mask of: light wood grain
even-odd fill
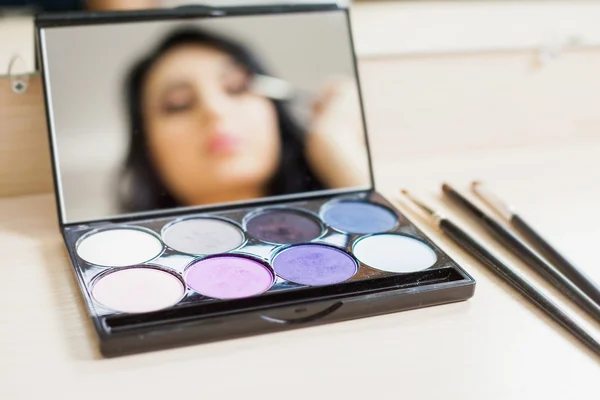
[[[452,152],[556,144],[566,141],[586,141],[600,137],[600,80],[595,79],[595,70],[600,69],[600,49],[584,51],[573,51],[546,65],[541,65],[534,52],[464,54],[444,57],[397,57],[363,60],[360,65],[367,113],[369,133],[383,137],[375,148],[375,157],[419,157]],[[397,146],[390,146],[388,142],[396,142]]]
[[[53,198],[50,194],[0,200],[0,251],[4,256],[0,268],[0,302],[3,306],[0,333],[0,399],[31,399],[50,394],[66,399],[104,399],[115,395],[149,399],[182,398],[192,394],[202,398],[292,398],[380,398],[415,397],[426,399],[517,399],[594,398],[600,365],[594,356],[480,265],[429,228],[406,207],[398,204],[478,280],[475,297],[467,302],[306,329],[107,360],[99,359],[93,338],[55,221]],[[461,189],[476,174],[523,210],[523,214],[587,272],[600,280],[600,271],[597,267],[597,240],[600,235],[600,190],[585,183],[585,178],[598,182],[600,175],[594,156],[600,152],[600,142],[543,146],[527,149],[475,151],[411,160],[384,158],[376,160],[377,174],[383,191],[392,195],[402,185],[438,205],[437,182],[445,178]],[[499,250],[498,254],[557,300],[598,336],[598,324],[593,324],[507,254]],[[471,232],[485,239],[477,229],[467,226]]]
[[[517,1],[495,0],[476,1],[454,0],[417,0],[389,1],[367,0],[356,3],[353,9],[352,20],[356,38],[355,45],[360,56],[373,56],[407,54],[433,54],[466,52],[530,50],[536,51],[559,50],[563,47],[600,46],[600,26],[596,23],[600,16],[600,2],[585,0],[521,0]]]
[[[0,140],[2,144],[0,148],[0,197],[47,192],[52,191],[52,184],[48,143],[41,81],[38,75],[30,78],[28,90],[22,94],[13,93],[10,79],[5,77],[0,78]]]
[[[403,203],[397,204],[477,279],[476,297],[466,302],[305,329],[107,360],[100,359],[56,222],[53,195],[43,194],[0,199],[0,305],[0,399],[62,398],[67,399],[119,399],[212,398],[317,399],[402,398],[478,400],[596,398],[600,364],[593,355],[480,265],[428,226]],[[572,53],[541,69],[532,54],[522,53],[362,60],[361,67],[378,188],[392,199],[403,186],[442,208],[540,288],[554,298],[598,338],[599,327],[507,253],[438,197],[439,182],[446,180],[463,190],[471,179],[481,179],[521,210],[522,214],[575,263],[600,282],[597,251],[600,234],[600,162],[599,82],[595,77],[600,60],[597,52]],[[29,107],[5,109],[7,95],[2,91],[1,126],[0,193],[49,191],[50,184],[44,133],[39,87],[31,92]]]

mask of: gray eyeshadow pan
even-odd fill
[[[238,226],[230,222],[224,220],[213,218],[192,218],[179,221],[167,226],[163,231],[162,236],[166,245],[173,249],[184,253],[196,255],[207,255],[228,252],[242,245],[245,240],[244,234]]]
[[[296,244],[310,241],[320,236],[322,232],[322,226],[315,218],[303,212],[293,210],[279,209],[272,209],[263,211],[251,217],[246,223],[246,229],[249,234],[258,239],[267,242],[281,244]]]

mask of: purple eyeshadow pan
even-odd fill
[[[274,282],[274,276],[270,269],[261,263],[246,257],[228,255],[205,258],[195,262],[188,267],[185,276],[185,281],[190,288],[203,295],[219,299],[231,299],[248,297],[260,294],[268,290]]]
[[[246,229],[251,235],[260,240],[272,243],[283,244],[296,244],[310,241],[320,236],[322,231],[321,224],[309,215],[298,211],[281,209],[274,209],[261,212],[250,218],[246,224]]]
[[[280,277],[293,282],[306,285],[316,286],[340,283],[349,279],[357,272],[357,263],[352,257],[343,251],[330,246],[315,244],[305,244],[292,246],[279,252],[273,260],[272,265],[275,271]]]

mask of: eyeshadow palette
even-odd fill
[[[474,295],[475,281],[374,189],[347,10],[334,5],[305,5],[214,9],[204,7],[178,10],[38,17],[38,26],[60,226],[87,309],[98,334],[102,355],[111,356],[309,326],[464,300]],[[296,60],[288,60],[270,32],[279,29],[278,40],[306,43]],[[124,109],[130,111],[129,118],[110,101],[123,82],[117,76],[125,76],[127,92]],[[349,86],[328,87],[323,98],[317,82],[347,74]],[[111,69],[97,61],[103,58],[124,60]],[[276,74],[258,65],[257,59],[274,63]],[[116,37],[124,37],[119,46],[94,46],[109,43]],[[79,97],[87,88],[97,96]],[[351,105],[341,115],[331,111]],[[302,28],[308,24],[314,27],[310,35]],[[323,109],[312,114],[313,102]],[[256,142],[262,142],[258,152],[252,149]]]
[[[377,193],[358,193],[265,206],[187,214],[183,216],[139,220],[113,224],[103,223],[71,226],[65,230],[65,237],[89,306],[93,309],[98,330],[106,333],[105,352],[130,350],[164,340],[159,333],[133,344],[130,334],[151,325],[170,341],[169,336],[195,337],[195,327],[186,331],[176,327],[188,323],[199,324],[200,334],[193,341],[208,341],[226,337],[227,312],[258,312],[265,331],[293,327],[296,320],[305,321],[304,296],[331,297],[331,303],[316,313],[319,318],[305,322],[321,323],[328,320],[337,320],[337,316],[326,313],[332,305],[342,306],[344,297],[356,302],[353,297],[390,291],[413,296],[403,301],[382,297],[389,307],[411,308],[426,304],[460,300],[472,291],[472,279]],[[288,293],[294,294],[289,303],[294,305],[286,310],[286,302],[281,302],[272,315],[270,299],[278,299]],[[416,294],[415,288],[425,288],[434,284],[436,291]],[[370,288],[371,281],[378,284]]]

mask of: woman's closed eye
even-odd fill
[[[160,111],[166,114],[171,114],[184,112],[190,110],[195,106],[197,100],[193,89],[187,85],[177,85],[177,86],[169,88],[162,97],[160,104]]]
[[[230,95],[238,95],[247,93],[249,90],[252,77],[249,71],[245,67],[232,63],[227,65],[221,76],[221,82],[226,93]]]

